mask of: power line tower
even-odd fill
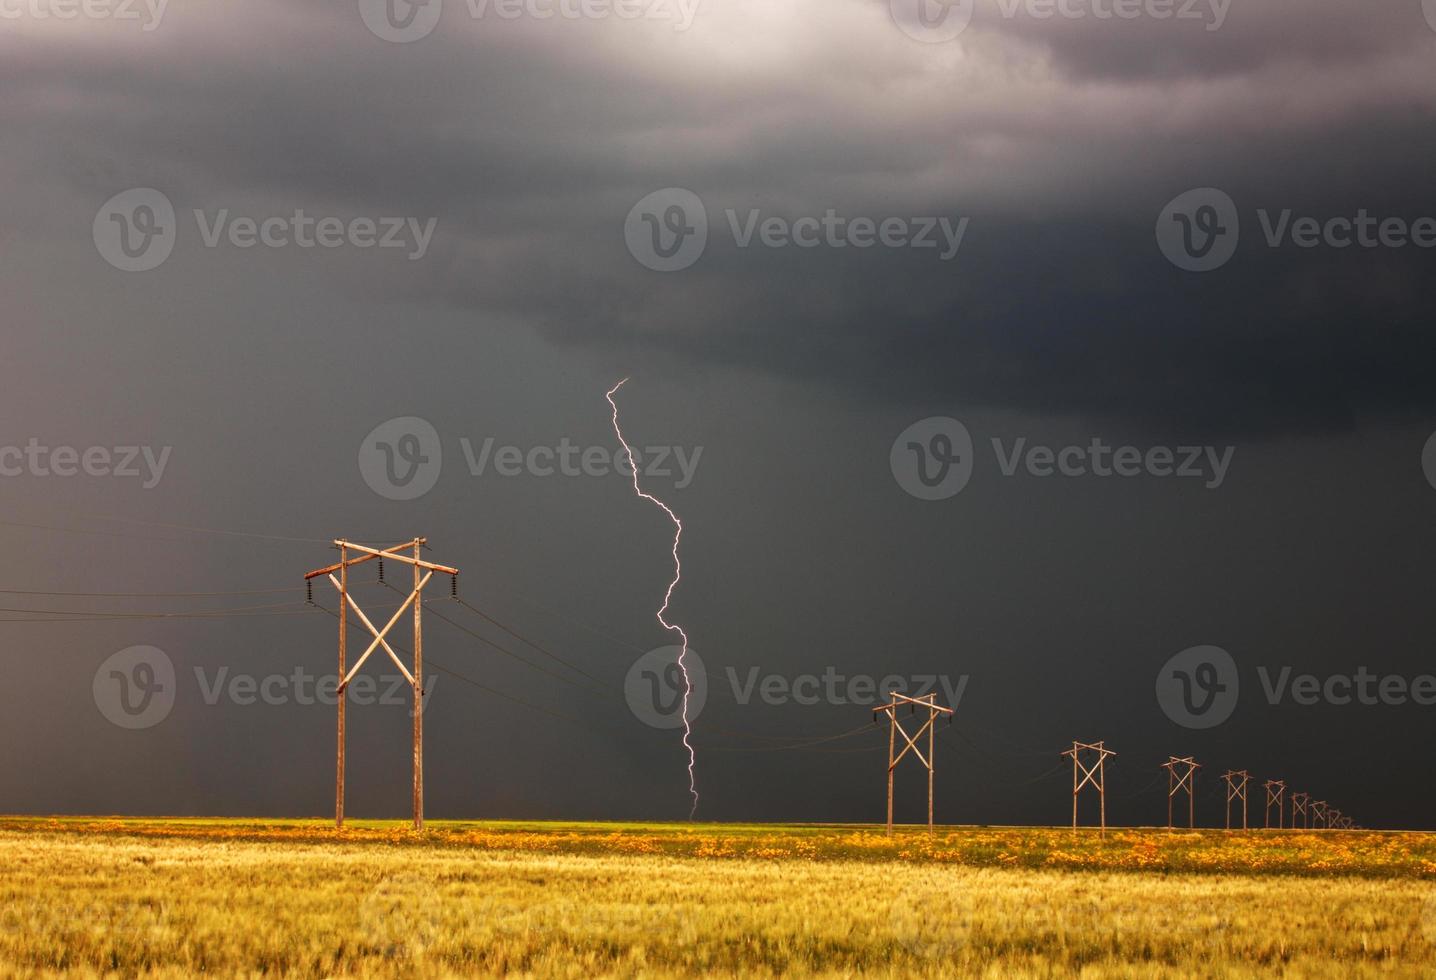
[[[1315,829],[1322,829],[1327,827],[1328,804],[1324,801],[1312,801],[1310,805],[1312,812],[1312,824]]]
[[[1264,824],[1265,828],[1271,828],[1270,819],[1272,808],[1275,807],[1278,820],[1277,829],[1282,829],[1284,818],[1284,802],[1285,784],[1283,780],[1267,780],[1264,784],[1266,792],[1266,800],[1264,810]]]
[[[307,573],[304,577],[312,600],[312,580],[326,576],[338,592],[338,672],[335,828],[342,829],[344,821],[346,754],[346,688],[372,653],[381,646],[411,686],[413,697],[413,825],[415,830],[423,829],[423,663],[422,622],[423,590],[436,572],[451,575],[456,590],[458,569],[423,560],[421,552],[426,542],[424,537],[385,548],[377,548],[340,539],[334,542],[340,553],[340,562]],[[377,628],[349,593],[348,571],[351,567],[378,559],[381,575],[385,558],[413,567],[413,588],[382,629]],[[388,633],[411,607],[413,623],[413,670],[408,669],[387,640]],[[350,609],[374,638],[351,668],[347,666],[347,622]]]
[[[1242,816],[1242,830],[1248,829],[1248,795],[1247,791],[1250,775],[1248,771],[1244,770],[1237,771],[1229,770],[1222,777],[1226,784],[1226,829],[1230,830],[1232,825],[1231,816],[1232,804],[1234,800],[1240,800]]]
[[[1304,792],[1296,792],[1291,794],[1290,800],[1291,804],[1291,816],[1290,825],[1292,829],[1296,829],[1298,816],[1300,816],[1302,829],[1309,829],[1308,801],[1310,800],[1310,795]]]
[[[1328,818],[1327,823],[1329,828],[1338,829],[1342,829],[1343,816],[1340,810],[1335,808],[1330,808],[1328,812]]]
[[[1167,829],[1173,828],[1173,799],[1180,792],[1185,791],[1189,800],[1189,828],[1194,828],[1194,795],[1195,773],[1202,766],[1195,762],[1193,757],[1179,757],[1171,756],[1168,761],[1160,766],[1169,772],[1168,809]]]
[[[882,712],[886,714],[890,723],[888,764],[887,769],[887,833],[891,835],[893,827],[894,799],[894,771],[900,761],[910,750],[928,771],[928,827],[930,832],[933,826],[935,723],[939,715],[953,716],[953,708],[936,705],[936,693],[913,697],[893,692],[889,692],[890,702],[873,708],[873,713]],[[927,716],[921,727],[910,735],[898,720],[897,708],[907,704],[910,714],[921,708],[926,710]],[[927,753],[925,757],[917,743],[926,732],[928,739]],[[896,751],[896,737],[900,733],[906,743],[900,751]]]
[[[1101,834],[1105,835],[1105,759],[1117,755],[1114,751],[1105,749],[1105,742],[1085,743],[1074,741],[1071,749],[1063,751],[1060,755],[1073,760],[1072,819],[1073,831],[1077,830],[1078,812],[1078,798],[1081,790],[1089,784],[1095,788],[1099,797]]]

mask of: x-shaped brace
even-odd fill
[[[342,693],[372,653],[381,645],[412,687],[416,682],[415,677],[402,662],[385,637],[421,594],[424,587],[434,574],[428,570],[416,585],[414,589],[395,612],[382,630],[377,629],[369,618],[351,597],[346,595],[346,600],[357,616],[374,638],[367,648],[340,683],[339,688]],[[330,573],[329,578],[336,588],[344,592],[340,582]]]
[[[1089,784],[1097,786],[1098,772],[1100,768],[1102,759],[1100,758],[1089,767],[1079,759],[1075,761],[1082,775],[1077,788],[1078,792],[1082,788]]]
[[[932,727],[935,715],[931,713],[926,722],[910,737],[896,716],[895,709],[889,709],[887,713],[897,732],[902,735],[906,745],[890,763],[890,770],[895,768],[899,761],[911,750],[924,765],[930,768],[930,763],[917,746],[916,741]]]
[[[1189,781],[1195,772],[1195,768],[1189,768],[1186,773],[1177,777],[1177,780],[1170,792],[1173,794],[1185,790],[1190,791],[1191,787]]]

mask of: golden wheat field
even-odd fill
[[[439,976],[504,974],[560,977],[724,975],[905,976],[1423,976],[1436,969],[1436,844],[1424,834],[1110,831],[1105,836],[1050,829],[905,829],[890,839],[879,828],[763,825],[436,823],[417,836],[399,824],[359,822],[339,834],[318,821],[11,819],[0,820],[0,973],[6,976]]]

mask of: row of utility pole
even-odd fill
[[[455,595],[458,569],[423,560],[422,551],[427,539],[417,538],[381,549],[341,539],[334,541],[340,561],[305,574],[312,600],[312,580],[326,577],[338,592],[338,678],[335,801],[335,825],[344,827],[346,756],[346,688],[370,657],[381,646],[412,687],[413,697],[413,827],[423,828],[423,648],[422,625],[423,591],[436,572],[453,577]],[[954,709],[936,703],[936,694],[910,696],[891,691],[888,702],[873,708],[874,720],[882,714],[890,724],[886,773],[888,834],[893,831],[895,771],[899,763],[910,754],[927,770],[928,797],[927,822],[930,831],[934,825],[935,729],[939,718],[953,719]],[[412,589],[382,628],[377,628],[349,593],[349,569],[374,560],[379,563],[381,581],[384,559],[412,566]],[[1091,788],[1099,798],[1099,828],[1106,830],[1105,761],[1117,754],[1102,742],[1075,742],[1060,754],[1072,760],[1072,828],[1078,828],[1078,804],[1083,789]],[[1172,756],[1161,766],[1168,772],[1167,827],[1174,827],[1174,803],[1179,795],[1186,794],[1189,827],[1195,827],[1195,782],[1200,765],[1192,756]],[[1302,792],[1291,794],[1291,828],[1300,817],[1302,829],[1353,829],[1357,824],[1339,810]],[[1226,829],[1233,829],[1233,803],[1240,803],[1242,829],[1248,828],[1248,786],[1252,777],[1247,770],[1229,770],[1222,776],[1226,789]],[[1270,829],[1274,810],[1277,830],[1284,826],[1286,784],[1281,780],[1265,781],[1264,824]],[[387,640],[390,632],[410,609],[413,623],[412,671]],[[373,638],[351,668],[348,664],[347,629],[351,611]],[[903,707],[911,716],[921,712],[921,725],[910,733],[897,715]]]
[[[1293,793],[1290,798],[1291,814],[1289,825],[1286,820],[1286,786],[1284,780],[1265,780],[1264,827],[1271,829],[1297,829],[1297,819],[1301,820],[1301,829],[1357,829],[1358,825],[1347,815],[1322,800],[1313,800],[1308,793]],[[1086,743],[1074,741],[1071,748],[1060,753],[1073,761],[1072,804],[1072,828],[1078,828],[1078,802],[1082,789],[1091,787],[1099,799],[1099,829],[1106,830],[1105,784],[1105,760],[1117,753],[1105,748],[1105,742]],[[1197,772],[1203,766],[1190,756],[1171,756],[1160,767],[1168,772],[1167,803],[1167,828],[1174,828],[1174,804],[1179,796],[1185,795],[1188,812],[1188,828],[1195,828],[1195,787]],[[1248,789],[1252,775],[1246,770],[1228,770],[1222,777],[1225,787],[1226,829],[1233,829],[1233,804],[1240,804],[1241,829],[1248,829]]]

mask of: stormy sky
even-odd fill
[[[612,466],[618,448],[604,395],[617,381],[623,431],[641,454],[639,481],[681,516],[683,572],[668,614],[690,635],[707,698],[692,720],[700,819],[881,820],[887,731],[867,725],[876,688],[931,679],[958,713],[936,740],[939,821],[1046,824],[1070,818],[1070,771],[1057,753],[1077,739],[1110,746],[1109,819],[1122,824],[1165,820],[1162,760],[1198,758],[1198,822],[1221,823],[1220,773],[1237,768],[1329,801],[1370,827],[1431,826],[1425,752],[1436,716],[1430,589],[1436,513],[1436,182],[1436,2],[1314,0],[978,0],[974,8],[892,0],[445,0],[441,3],[0,0],[0,292],[4,314],[0,441],[4,705],[0,812],[323,816],[333,811],[334,710],[303,688],[335,670],[335,619],[304,604],[303,572],[335,561],[334,538],[386,544],[426,535],[432,560],[460,567],[460,605],[436,577],[426,607],[428,816],[685,819],[691,806],[670,671],[645,654],[673,641],[653,617],[672,576],[672,522]],[[379,679],[375,701],[349,710],[349,813],[407,815],[410,714],[382,651],[364,669]],[[382,626],[400,600],[368,564],[353,571],[358,604]],[[910,755],[898,770],[899,820],[923,817],[923,771]]]

